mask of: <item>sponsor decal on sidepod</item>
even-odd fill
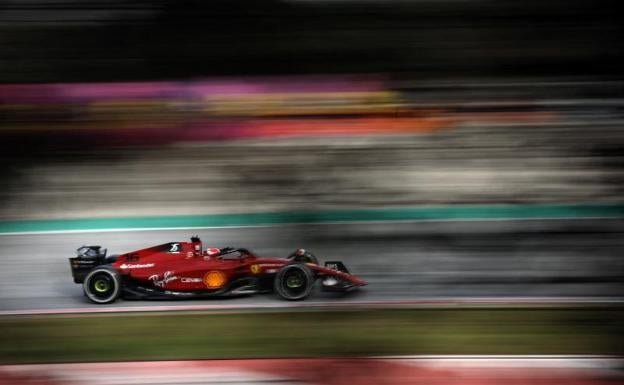
[[[147,268],[154,267],[155,264],[153,263],[147,263],[143,264],[124,264],[120,265],[120,268],[123,269],[130,269]]]
[[[174,273],[170,271],[166,271],[168,272],[165,272],[162,279],[161,278],[160,280],[158,275],[153,275],[148,278],[152,280],[154,285],[162,288],[163,287],[169,282],[175,280],[179,278],[179,277],[172,274]]]
[[[183,283],[198,283],[203,282],[203,280],[202,278],[186,277],[181,277],[180,280]]]

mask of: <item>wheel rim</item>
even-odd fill
[[[297,297],[306,292],[307,288],[307,279],[303,271],[298,269],[292,268],[288,271],[287,271],[283,279],[282,284],[283,291],[290,297]]]
[[[288,288],[295,289],[301,287],[303,284],[303,280],[301,276],[301,274],[293,274],[288,276],[286,280],[286,284]]]
[[[105,293],[109,288],[108,282],[102,279],[99,279],[95,281],[94,286],[95,291],[99,293]]]

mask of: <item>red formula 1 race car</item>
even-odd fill
[[[172,242],[119,255],[106,257],[106,250],[98,246],[84,246],[77,249],[78,257],[69,258],[74,282],[83,285],[85,295],[92,302],[102,304],[113,302],[119,297],[145,299],[192,298],[235,296],[274,291],[283,298],[289,300],[298,300],[306,298],[312,290],[317,280],[321,280],[321,286],[324,290],[347,291],[367,284],[362,279],[350,274],[343,263],[337,261],[325,262],[324,266],[319,265],[317,258],[303,249],[299,249],[286,258],[270,258],[258,257],[248,250],[240,248],[210,248],[203,250],[200,237],[193,237],[190,242]]]

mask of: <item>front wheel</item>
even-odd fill
[[[306,265],[300,264],[291,264],[285,266],[277,273],[274,284],[275,291],[283,298],[287,300],[300,300],[305,298],[309,295],[313,288],[315,279],[313,273]]]
[[[116,300],[119,296],[121,292],[121,281],[119,273],[113,268],[109,266],[101,266],[94,269],[88,273],[84,280],[83,285],[84,292],[88,299],[94,303],[103,304],[110,303]]]

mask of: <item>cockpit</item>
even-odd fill
[[[310,252],[304,249],[300,248],[291,253],[287,258],[288,259],[298,262],[307,263],[318,264],[318,260],[317,257]]]
[[[216,257],[223,260],[231,260],[242,259],[247,257],[253,255],[249,250],[242,248],[237,248],[227,247],[220,250],[219,254]]]
[[[209,247],[203,251],[202,242],[198,235],[191,237],[191,242],[193,250],[193,254],[196,256],[202,256],[206,259],[216,258],[224,260],[233,260],[242,259],[254,255],[249,250],[242,248],[235,248],[231,247],[219,248]]]

